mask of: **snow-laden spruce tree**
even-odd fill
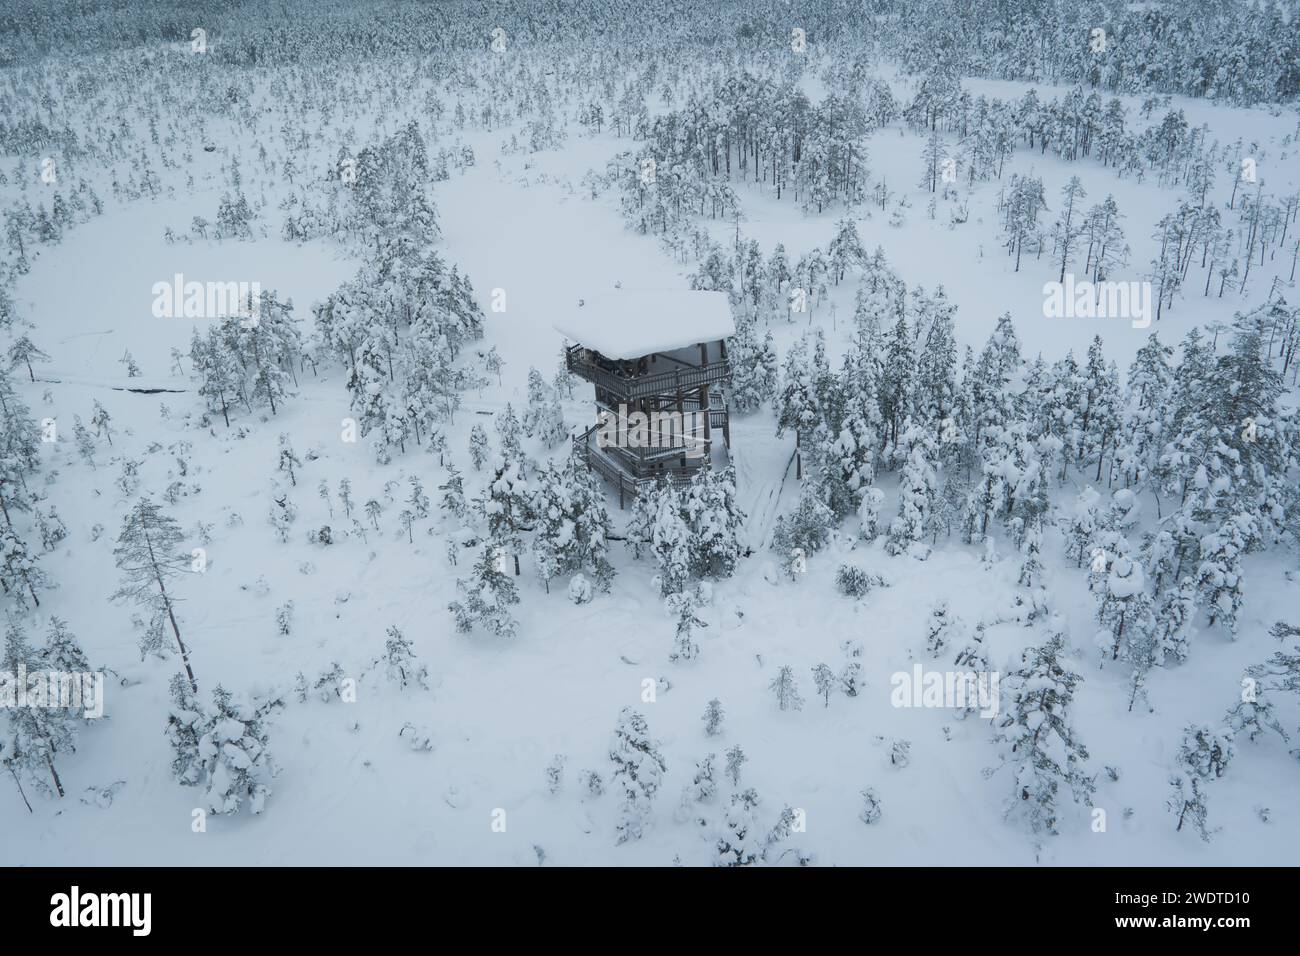
[[[933,464],[937,451],[933,437],[923,426],[912,423],[909,418],[904,424],[899,446],[905,450],[906,460],[900,483],[899,514],[891,524],[885,548],[889,554],[898,555],[906,552],[918,557],[925,557],[927,552],[921,543],[934,532],[931,519],[938,491],[938,480]]]
[[[534,517],[533,557],[536,569],[549,591],[549,581],[556,576],[572,574],[589,567],[600,589],[607,591],[615,570],[609,559],[609,538],[612,533],[612,524],[598,480],[592,472],[570,460],[558,465],[550,461],[540,469],[531,483],[534,488],[529,511]]]
[[[798,689],[793,670],[789,665],[783,665],[769,685],[769,689],[774,693],[780,710],[801,710],[804,701]]]
[[[501,455],[508,460],[514,460],[523,461],[522,440],[522,429],[510,403],[507,403],[504,412],[495,419],[495,423]]]
[[[818,456],[822,463],[822,497],[836,517],[842,517],[858,509],[875,477],[875,456],[878,443],[877,433],[856,408],[851,406],[846,411],[846,418],[837,435],[832,437],[827,431],[827,447],[821,450]]]
[[[1096,619],[1100,629],[1097,635],[1097,643],[1103,659],[1133,661],[1135,649],[1139,662],[1148,659],[1150,652],[1142,650],[1150,643],[1156,624],[1152,611],[1152,602],[1145,585],[1145,577],[1142,564],[1127,555],[1120,555],[1110,562],[1104,586],[1096,592],[1097,602]]]
[[[620,821],[617,827],[618,843],[640,838],[649,823],[652,801],[662,784],[666,768],[659,743],[651,737],[645,718],[640,713],[625,707],[620,714],[609,753],[614,768],[610,784],[621,787],[624,798]]]
[[[1210,626],[1219,623],[1232,639],[1236,639],[1238,624],[1237,616],[1244,600],[1243,570],[1240,561],[1243,554],[1257,546],[1260,536],[1258,522],[1254,515],[1245,511],[1227,516],[1215,531],[1203,537],[1200,543],[1201,559],[1196,571],[1199,600],[1206,609]]]
[[[492,468],[492,475],[477,504],[481,514],[486,518],[491,545],[499,549],[513,560],[514,575],[518,576],[520,572],[519,556],[523,547],[521,531],[531,516],[531,496],[522,465],[522,459],[497,456]]]
[[[1043,539],[1041,518],[1036,517],[1027,527],[1021,549],[1024,556],[1018,578],[1018,583],[1032,592],[1036,605],[1039,598],[1046,599],[1046,592],[1042,585],[1044,573],[1042,562],[1042,553]]]
[[[829,706],[829,698],[832,692],[841,686],[838,676],[826,663],[819,663],[812,668],[813,676],[817,694],[823,698],[825,708]]]
[[[1124,419],[1117,455],[1117,473],[1123,476],[1126,488],[1147,481],[1157,470],[1164,441],[1170,425],[1169,401],[1173,375],[1169,362],[1174,350],[1159,341],[1157,334],[1152,333],[1147,342],[1138,352],[1128,372]]]
[[[534,367],[530,367],[527,382],[527,401],[522,423],[523,432],[531,437],[537,437],[538,427],[542,410],[549,398],[549,386],[542,374]]]
[[[837,286],[849,269],[861,267],[868,257],[853,219],[844,216],[836,225],[836,234],[827,247],[827,255],[834,281]]]
[[[190,684],[179,672],[172,677],[169,686],[171,700],[165,732],[173,751],[172,773],[183,786],[195,786],[202,782],[204,770],[199,750],[199,743],[209,719]]]
[[[707,627],[706,623],[697,615],[700,605],[699,597],[690,589],[668,595],[665,601],[665,608],[670,617],[675,620],[675,635],[673,649],[669,657],[673,661],[690,661],[698,657],[700,649],[693,636],[697,628]]]
[[[796,442],[796,477],[802,478],[802,448],[805,441],[811,434],[818,421],[820,412],[817,397],[814,370],[809,359],[807,339],[802,339],[787,352],[780,390],[776,403],[777,421],[777,437],[781,437],[788,429],[794,431]]]
[[[213,709],[198,743],[199,758],[202,762],[207,783],[205,801],[210,813],[235,814],[246,802],[251,813],[260,815],[271,792],[271,782],[275,769],[267,749],[268,737],[264,724],[265,710],[242,705],[219,684],[213,691]]]
[[[468,578],[457,578],[456,585],[459,599],[450,603],[448,609],[454,617],[457,630],[465,634],[479,626],[498,636],[510,637],[516,633],[517,623],[510,615],[509,608],[519,603],[517,590],[503,558],[504,552],[489,540],[484,544]]]
[[[302,342],[297,320],[292,315],[293,307],[292,300],[278,301],[274,291],[263,291],[259,300],[251,306],[256,312],[256,322],[228,321],[223,325],[249,379],[248,396],[253,402],[266,402],[273,415],[290,395],[296,382],[295,367],[302,353]]]
[[[552,390],[540,413],[537,424],[537,436],[547,448],[552,448],[566,441],[570,435],[569,427],[564,418],[564,413],[558,394]]]
[[[148,498],[140,498],[125,518],[114,552],[117,567],[122,573],[122,585],[111,597],[116,601],[130,601],[150,614],[146,629],[140,640],[141,654],[160,653],[164,640],[164,628],[169,625],[175,639],[190,686],[197,693],[197,683],[176,617],[173,597],[166,586],[187,570],[190,561],[180,550],[182,536],[177,523]]]
[[[1214,728],[1208,725],[1190,725],[1185,728],[1177,756],[1177,770],[1169,779],[1170,792],[1166,807],[1179,819],[1175,830],[1179,831],[1190,821],[1204,840],[1209,841],[1212,832],[1207,825],[1208,808],[1206,786],[1209,782],[1222,776],[1235,752],[1232,731],[1225,727]]]
[[[818,488],[811,482],[803,484],[795,509],[789,514],[778,517],[773,530],[772,548],[787,559],[798,549],[805,555],[811,555],[825,547],[829,540],[834,526],[834,515],[821,499]]]
[[[465,497],[463,476],[450,461],[447,467],[447,477],[445,483],[437,487],[442,493],[439,503],[439,509],[458,524],[466,517],[469,511],[469,507]]]
[[[779,377],[779,367],[772,333],[768,332],[761,344],[757,339],[753,321],[747,320],[739,322],[736,334],[728,340],[728,355],[731,378],[729,396],[733,406],[740,413],[753,412],[774,399]]]
[[[696,472],[683,494],[681,502],[686,523],[691,533],[692,554],[690,563],[692,573],[700,577],[729,577],[733,572],[742,550],[740,538],[745,517],[737,498],[734,466],[730,465],[719,471],[704,469]]]
[[[416,657],[412,643],[396,626],[390,626],[386,632],[385,652],[382,659],[388,679],[402,689],[417,685],[425,690],[429,689],[429,676],[427,666]]]
[[[707,736],[715,736],[719,734],[724,715],[723,709],[720,700],[712,697],[707,703],[705,712],[702,717],[705,724],[705,732]]]
[[[1167,589],[1156,613],[1156,624],[1154,634],[1157,647],[1155,663],[1162,664],[1171,658],[1177,662],[1185,661],[1188,655],[1189,639],[1193,631],[1193,622],[1196,612],[1196,584],[1190,576],[1184,576],[1177,586]]]
[[[932,657],[939,657],[960,630],[960,619],[953,615],[947,599],[939,599],[932,608],[928,624],[925,644],[927,653]]]
[[[671,487],[665,487],[654,497],[657,508],[651,533],[651,547],[659,569],[658,578],[661,595],[667,596],[684,590],[690,577],[694,554],[691,530],[683,518],[680,491]]]
[[[579,547],[579,557],[585,567],[590,569],[600,590],[607,590],[616,572],[610,560],[609,542],[614,530],[612,519],[607,508],[604,492],[599,476],[592,470],[580,467],[570,459],[572,490],[572,518]]]
[[[1061,810],[1060,801],[1067,791],[1077,803],[1090,803],[1095,786],[1084,767],[1089,755],[1070,722],[1070,709],[1080,678],[1068,665],[1063,634],[1055,633],[1042,645],[1024,650],[1021,665],[1008,679],[1011,709],[1002,718],[997,738],[1009,746],[1004,758],[1013,771],[1013,790],[1006,809],[1007,816],[1022,819],[1036,840],[1059,832]]]
[[[489,444],[486,432],[480,424],[476,423],[470,430],[469,443],[469,450],[472,464],[475,470],[480,470],[482,465],[489,458]]]
[[[731,802],[726,809],[723,823],[717,839],[715,865],[730,867],[752,865],[757,861],[762,850],[762,843],[756,811],[760,801],[755,789],[749,788],[732,796]]]
[[[847,697],[856,697],[861,689],[866,686],[863,670],[862,660],[864,652],[863,643],[849,639],[841,643],[841,650],[846,658],[846,662],[840,673],[839,677],[841,688]]]
[[[625,545],[636,559],[652,549],[653,531],[656,517],[659,511],[659,497],[667,488],[667,480],[662,480],[658,483],[645,483],[640,487],[631,507],[624,534]]]
[[[565,472],[553,462],[546,462],[535,476],[530,509],[535,516],[532,549],[536,572],[549,594],[549,581],[569,570],[576,570],[580,563],[575,560],[578,547],[572,514],[571,488]]]

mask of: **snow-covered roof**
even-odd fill
[[[569,340],[595,350],[610,359],[631,359],[657,352],[665,352],[703,342],[715,341],[733,335],[735,328],[727,295],[721,292],[655,289],[619,289],[585,301],[555,324],[555,328]]]

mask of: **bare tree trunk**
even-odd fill
[[[21,781],[17,774],[15,768],[11,767],[9,768],[14,778],[17,787],[30,813],[35,813],[30,803],[26,797],[25,793],[21,785]]]
[[[188,652],[180,633],[174,614],[170,598],[166,591],[149,536],[145,531],[144,536],[149,551],[152,568],[167,610],[168,617],[176,639],[186,673],[194,693],[198,693],[197,682],[188,657]]]

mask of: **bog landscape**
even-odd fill
[[[1214,865],[1288,862],[1300,840],[1300,220],[1300,33],[1295,2],[1100,2],[893,0],[564,2],[11,2],[0,18],[0,624],[0,865]]]

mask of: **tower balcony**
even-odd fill
[[[729,363],[723,359],[703,365],[692,365],[667,356],[657,356],[659,369],[651,370],[647,361],[611,360],[581,345],[566,348],[566,367],[572,373],[594,384],[617,403],[652,397],[672,397],[701,387],[724,384],[729,378]]]

